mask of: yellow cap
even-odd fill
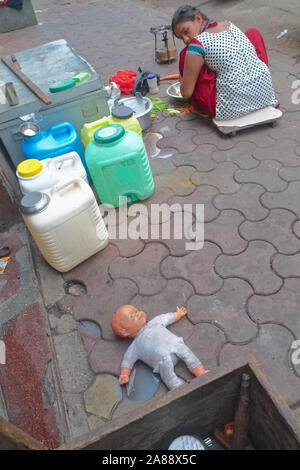
[[[35,159],[30,159],[22,161],[19,165],[18,164],[17,170],[20,176],[23,177],[31,177],[36,175],[41,172],[43,168],[42,164],[39,160]]]

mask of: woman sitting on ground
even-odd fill
[[[177,9],[172,20],[172,29],[175,36],[182,40],[186,46],[180,54],[179,66],[181,86],[180,90],[183,97],[191,100],[194,110],[199,113],[209,115],[221,120],[229,120],[268,106],[278,106],[268,65],[268,59],[263,39],[258,30],[252,28],[247,30],[245,34],[231,22],[210,20],[195,7],[186,5]]]

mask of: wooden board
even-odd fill
[[[195,379],[149,404],[143,404],[133,412],[129,413],[102,426],[98,429],[80,437],[60,447],[56,450],[84,449],[89,450],[120,450],[139,449],[153,450],[166,449],[175,437],[181,434],[194,434],[204,438],[217,427],[221,429],[228,422],[233,420],[234,411],[238,401],[242,373],[248,373],[251,381],[249,436],[256,449],[300,449],[300,429],[292,413],[284,400],[270,382],[254,359],[250,364],[220,369]]]
[[[241,130],[259,125],[275,122],[282,117],[283,112],[271,106],[259,110],[251,113],[241,117],[229,120],[218,120],[214,118],[212,120],[220,132],[224,134],[230,134],[235,135],[236,132]]]
[[[48,105],[52,103],[51,99],[34,83],[18,68],[16,67],[12,61],[4,57],[1,57],[2,62],[28,87],[34,94],[46,104]]]
[[[38,441],[25,432],[20,429],[11,423],[7,421],[0,417],[0,450],[47,450],[47,448]]]

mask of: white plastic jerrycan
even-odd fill
[[[93,192],[89,185],[79,177],[75,179],[55,185],[52,189],[46,192],[32,192],[25,195],[21,200],[20,209],[25,223],[44,258],[57,271],[64,272],[68,271],[107,246],[109,240],[107,231]]]
[[[21,162],[18,166],[16,172],[21,191],[24,195],[31,192],[42,191],[46,191],[58,183],[79,177],[87,182],[87,174],[80,158],[77,152],[73,151],[59,156],[42,160],[32,159],[28,159]]]

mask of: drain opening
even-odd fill
[[[79,281],[74,281],[69,281],[64,284],[64,289],[67,295],[79,296],[83,294],[87,294],[87,289],[84,283]]]

